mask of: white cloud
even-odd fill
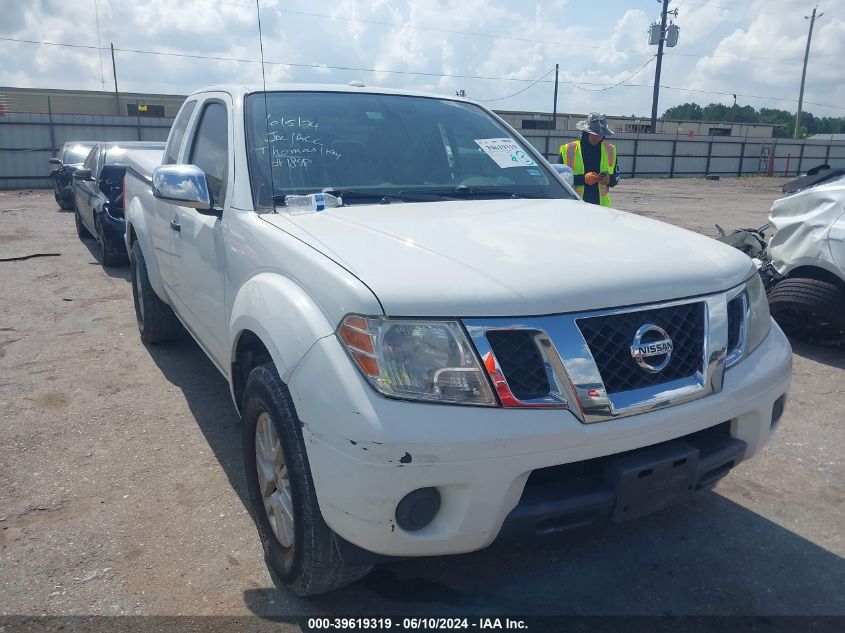
[[[351,80],[451,94],[462,88],[473,98],[492,99],[512,94],[526,87],[529,81],[540,77],[560,63],[562,78],[558,107],[560,111],[649,114],[654,63],[626,83],[640,85],[597,92],[575,89],[569,79],[591,90],[626,79],[650,57],[645,32],[657,13],[644,14],[642,2],[609,0],[600,17],[580,4],[564,0],[530,3],[501,0],[338,0],[323,7],[311,0],[261,0],[265,59],[302,66],[266,65],[267,82],[310,81],[346,83]],[[676,88],[779,97],[777,101],[739,97],[742,104],[795,109],[807,25],[802,9],[789,0],[755,0],[735,10],[724,0],[716,4],[679,2],[680,43],[664,60],[662,84]],[[256,13],[249,0],[99,0],[102,46],[114,42],[116,48],[255,60],[259,57]],[[92,50],[0,42],[0,85],[90,89],[111,88],[111,67],[108,51],[103,54],[103,83],[98,55]],[[119,87],[125,91],[186,93],[207,84],[261,81],[260,64],[122,52],[117,53]],[[4,10],[4,36],[97,46],[97,34],[92,12],[68,2],[9,3]],[[840,59],[845,55],[845,19],[833,5],[816,27],[807,82],[806,102],[845,105]],[[491,104],[502,109],[550,109],[553,87],[547,80],[516,96]],[[730,103],[731,97],[663,89],[660,96],[660,110],[685,101]],[[387,71],[504,78],[493,80],[392,73]],[[808,105],[818,115],[845,115],[845,110]],[[379,70],[340,70],[331,66]],[[783,56],[784,62],[760,59]]]

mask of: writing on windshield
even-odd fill
[[[319,122],[300,116],[281,116],[277,118],[268,114],[266,124],[268,130],[263,139],[264,144],[255,148],[256,156],[270,156],[272,168],[306,169],[312,165],[316,159],[340,160],[343,154],[332,148],[327,148],[319,134]]]

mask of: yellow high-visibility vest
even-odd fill
[[[579,139],[560,147],[560,152],[562,163],[569,166],[574,175],[584,175],[585,171],[581,148],[581,141]],[[606,173],[611,174],[615,171],[617,157],[615,145],[603,141],[601,148],[600,171]],[[599,183],[600,206],[611,206],[610,187]],[[576,186],[575,190],[583,198],[585,186]]]

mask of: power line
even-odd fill
[[[583,88],[579,85],[565,77],[564,76],[564,81],[573,85],[576,89],[588,92],[600,92],[609,90],[621,86],[637,75],[651,63],[656,57],[651,57],[641,66],[631,74],[619,82],[607,85],[601,88]],[[599,85],[597,84],[589,84],[585,82],[581,82],[585,85]]]
[[[543,44],[558,47],[601,50],[622,53],[634,53],[643,54],[643,50],[595,45],[585,42],[564,42],[521,37],[497,34],[467,31],[407,23],[398,23],[389,21],[319,13],[262,6],[259,10],[283,14],[294,15],[339,21],[378,25],[396,28],[404,28],[457,35],[514,41],[533,44]],[[801,61],[797,58],[769,57],[763,57],[744,55],[715,55],[707,53],[682,53],[678,56],[697,58],[710,57],[732,59],[745,59],[775,61]],[[221,0],[195,0],[207,4],[249,8],[249,5]]]
[[[478,37],[524,42],[535,44],[543,44],[571,48],[583,48],[624,53],[643,53],[643,50],[624,48],[620,49],[606,46],[599,46],[583,42],[564,42],[477,32],[465,31],[405,23],[401,24],[393,22],[344,16],[335,16],[310,12],[262,7],[262,10],[295,15],[314,17],[326,19],[404,28]],[[755,59],[775,61],[798,61],[798,58],[786,58],[760,57],[740,55],[713,55],[706,53],[683,53],[679,56],[692,57],[715,57],[735,59]],[[215,4],[220,3],[220,0],[199,0]]]
[[[329,65],[271,61],[264,60],[264,64],[304,68],[342,70],[346,71],[378,73],[468,79],[523,82],[532,82],[536,80],[519,78],[492,76],[451,74],[422,71],[404,71],[384,69]],[[115,51],[119,52],[194,59],[205,59],[215,61],[261,64],[261,59],[239,58],[160,51],[156,51],[115,47]],[[91,45],[72,44],[33,40],[18,38],[0,37],[0,41],[8,41],[22,43],[92,50],[99,50],[99,47]]]
[[[553,72],[555,72],[555,69],[552,69],[529,85],[517,92],[507,96],[491,99],[480,99],[477,101],[484,102],[492,102],[505,100],[518,95],[528,90],[539,83],[549,75]]]
[[[271,61],[265,61],[266,64],[304,68],[342,70],[346,71],[390,74],[414,76],[421,76],[499,81],[525,82],[532,83],[538,80],[507,77],[451,74],[420,71],[404,71],[383,69]],[[114,51],[119,52],[154,55],[159,56],[232,62],[261,64],[261,60],[216,56],[122,48],[115,47]],[[89,50],[99,50],[99,47],[91,45],[73,44],[5,37],[0,37],[0,41],[74,48]],[[732,96],[733,93],[676,87],[661,85],[661,89],[725,96]],[[584,82],[576,82],[583,86],[604,86],[654,88],[649,84],[632,84],[624,83],[617,85],[607,82]],[[748,99],[760,99],[778,101],[797,102],[796,99],[785,97],[775,97],[735,93],[739,96]],[[809,105],[841,110],[845,110],[845,107],[815,102],[804,101]],[[574,81],[565,80],[566,84],[577,85]],[[544,80],[537,83],[553,83],[553,80]]]
[[[793,11],[788,11],[773,9],[750,9],[746,6],[737,7],[735,6],[729,6],[706,1],[683,0],[683,2],[678,6],[693,5],[716,8],[729,11],[745,13],[754,13],[793,15],[799,15],[799,12]]]

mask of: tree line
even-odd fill
[[[695,121],[702,121],[748,123],[756,123],[774,125],[774,137],[792,137],[796,114],[785,110],[769,108],[756,109],[751,106],[729,106],[718,103],[712,103],[703,107],[696,103],[685,103],[668,109],[663,114],[663,119],[677,119]],[[845,117],[817,117],[809,112],[802,112],[801,118],[800,137],[816,134],[841,133],[845,132]]]

